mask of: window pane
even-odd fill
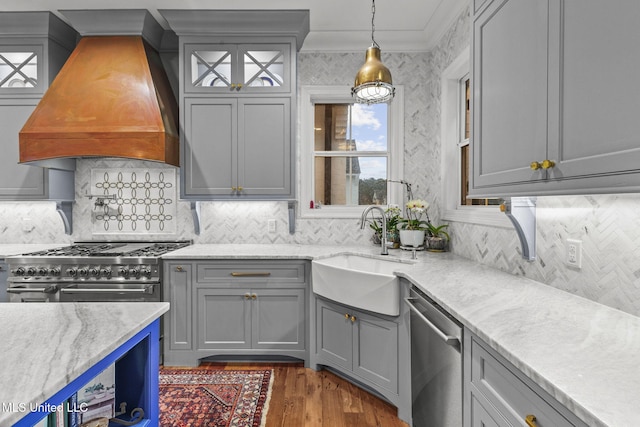
[[[364,105],[360,104],[315,104],[315,134],[314,151],[388,151],[387,130],[387,104]]]
[[[331,157],[317,156],[315,160],[315,180],[314,200],[324,205],[352,205],[387,204],[387,157]]]
[[[463,137],[468,140],[470,137],[470,80],[467,78],[464,83],[464,133]]]

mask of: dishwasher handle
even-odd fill
[[[447,335],[443,332],[426,317],[413,303],[417,298],[413,298],[409,297],[403,299],[408,306],[408,307],[424,321],[426,325],[430,327],[446,344],[455,348],[460,353],[461,344],[460,339],[454,336]]]

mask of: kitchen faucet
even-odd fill
[[[388,255],[387,240],[387,233],[385,212],[383,208],[373,205],[375,206],[370,206],[366,208],[362,214],[360,228],[364,229],[366,217],[371,210],[377,210],[381,212],[382,218],[382,223],[381,248],[381,255]]]

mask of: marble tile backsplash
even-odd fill
[[[590,196],[538,198],[536,248],[538,257],[533,263],[520,259],[518,238],[513,230],[462,223],[451,223],[452,251],[460,255],[514,274],[524,276],[636,315],[640,315],[640,227],[640,195],[600,195]],[[470,17],[467,8],[430,53],[383,53],[383,61],[393,71],[394,83],[405,85],[405,178],[414,184],[414,194],[431,202],[430,217],[439,220],[440,181],[440,73],[469,43]],[[189,202],[177,200],[176,216],[171,233],[156,233],[152,230],[125,235],[130,240],[191,239],[197,243],[276,243],[369,245],[371,231],[360,229],[356,219],[297,219],[295,234],[289,234],[287,202],[201,202],[201,235],[195,235]],[[83,159],[78,161],[76,176],[76,199],[73,216],[74,235],[67,236],[53,203],[0,203],[0,243],[69,243],[73,241],[106,238],[95,233],[95,205],[86,196],[91,190],[91,170],[98,169],[129,172],[133,169],[162,168],[174,172],[178,169],[151,162],[111,159]],[[365,53],[306,53],[299,54],[298,85],[351,84],[355,72],[361,65]],[[567,267],[564,261],[564,244],[568,237],[583,240],[583,268],[578,270]],[[268,232],[268,220],[275,220],[276,232]]]

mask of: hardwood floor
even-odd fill
[[[253,369],[274,369],[274,379],[271,397],[265,427],[409,427],[406,423],[397,418],[397,408],[326,370],[316,372],[297,363],[277,363],[273,364],[255,363],[207,363],[208,367],[230,370]]]

